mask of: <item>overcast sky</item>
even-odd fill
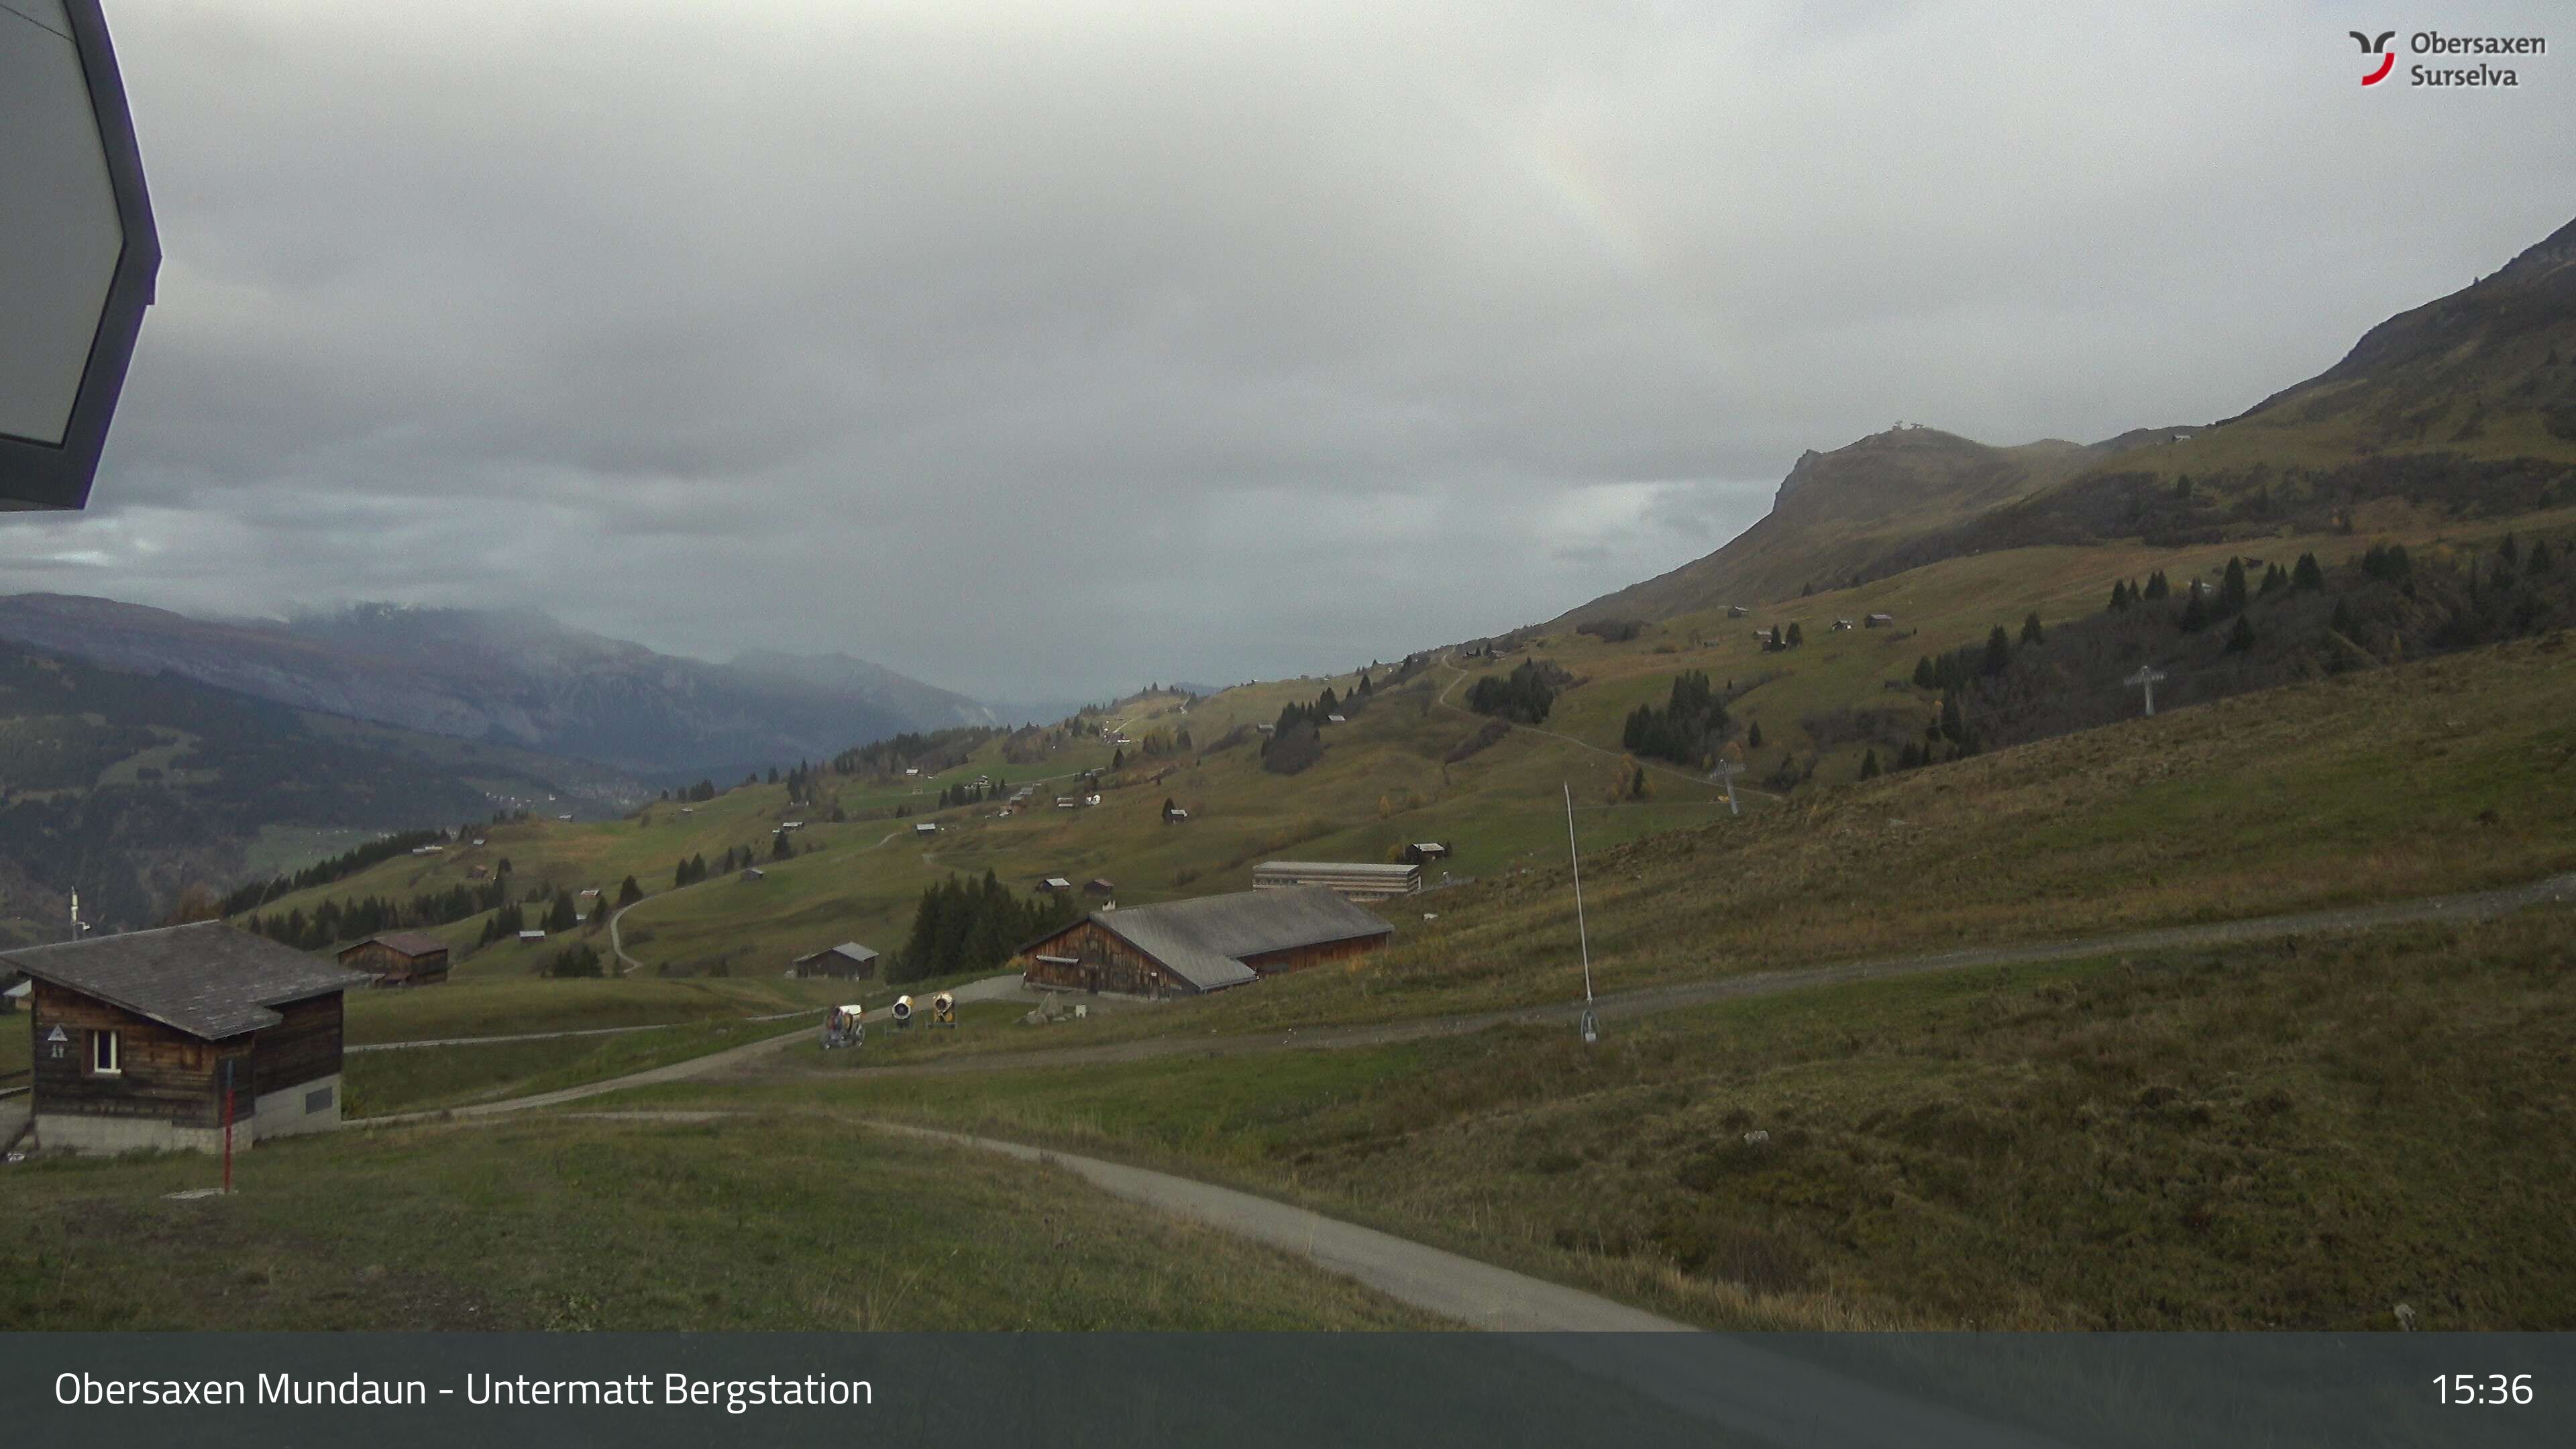
[[[1759,517],[1794,459],[1911,419],[1999,444],[2220,418],[2333,363],[2369,324],[2486,274],[2576,214],[2576,22],[2562,5],[2418,7],[2371,23],[2549,36],[2514,91],[2363,90],[2350,5],[1358,4],[549,3],[107,0],[168,257],[89,512],[0,522],[0,589],[91,593],[202,612],[269,613],[360,599],[539,606],[578,626],[714,659],[748,646],[850,652],[988,699],[1083,694],[1173,677],[1220,683],[1333,668],[1532,621],[1708,552]]]

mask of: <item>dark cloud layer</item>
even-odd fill
[[[540,606],[587,627],[718,658],[746,646],[849,651],[986,696],[1056,695],[1173,676],[1227,680],[1324,668],[1534,619],[1703,553],[1757,517],[1790,461],[1906,417],[2003,443],[2221,416],[2328,364],[2380,316],[2466,283],[2563,222],[2576,185],[2566,58],[2538,58],[2514,92],[2364,91],[2341,13],[2310,8],[1833,6],[677,4],[379,5],[111,3],[170,258],[91,513],[0,529],[0,583],[245,613],[364,597]],[[2444,30],[2551,33],[2554,6],[2445,7]]]

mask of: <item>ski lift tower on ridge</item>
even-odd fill
[[[12,0],[0,9],[0,210],[0,379],[0,511],[84,508],[161,259],[126,97],[98,0]]]

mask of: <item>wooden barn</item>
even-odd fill
[[[378,934],[338,952],[340,965],[373,975],[376,985],[393,987],[443,984],[448,979],[449,947],[437,937],[420,932],[404,931]]]
[[[1273,861],[1256,866],[1251,883],[1256,890],[1326,886],[1355,901],[1372,901],[1419,893],[1423,881],[1420,863],[1396,864],[1341,862]]]
[[[1247,984],[1267,975],[1304,968],[1382,948],[1393,934],[1393,927],[1330,889],[1319,887],[1242,892],[1092,914],[1023,946],[1020,953],[1031,962],[1023,980],[1032,987],[1155,997],[1196,994]]]
[[[374,980],[216,921],[8,951],[0,963],[32,978],[32,1121],[42,1147],[91,1152],[221,1148],[229,1075],[236,1149],[266,1138],[335,1128],[341,1117],[343,992]]]
[[[799,977],[819,977],[853,979],[874,979],[878,973],[879,953],[859,943],[845,942],[795,959],[790,974]]]

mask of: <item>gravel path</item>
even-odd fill
[[[870,1122],[878,1130],[989,1152],[1069,1171],[1112,1196],[1291,1253],[1399,1301],[1478,1330],[1557,1335],[1618,1334],[1620,1338],[1534,1338],[1529,1346],[1708,1422],[1761,1438],[1869,1449],[2034,1449],[2049,1441],[1937,1405],[1916,1401],[1736,1338],[1700,1334],[1691,1326],[1601,1297],[1258,1196],[1120,1163],[1000,1140],[898,1124]]]

